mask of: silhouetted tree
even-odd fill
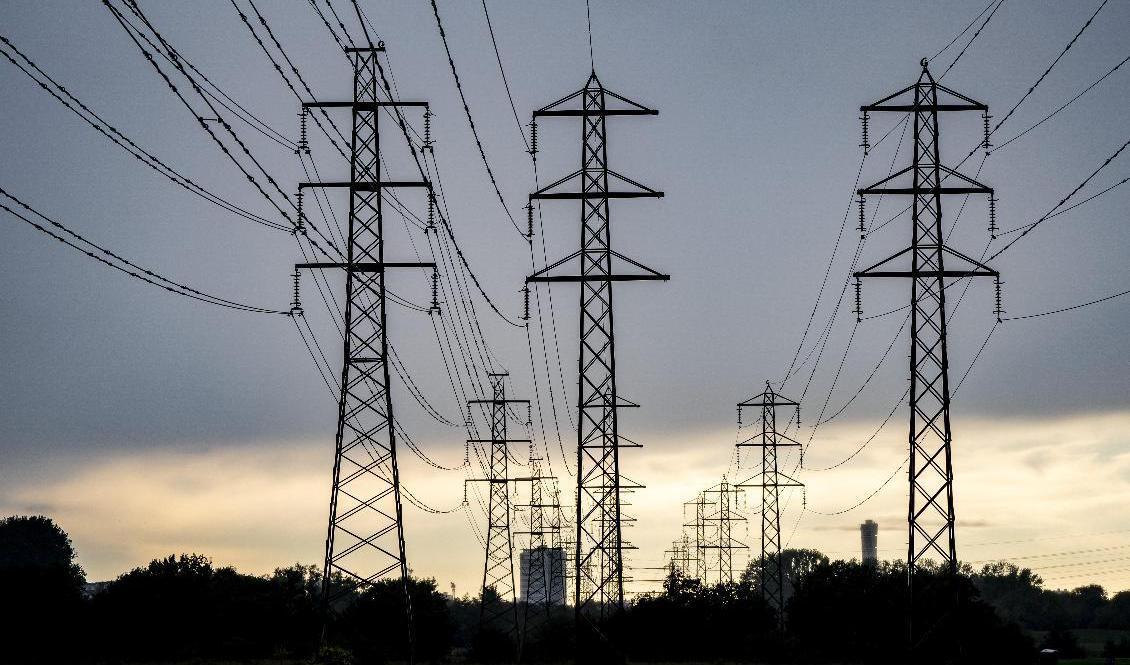
[[[86,639],[83,617],[84,604],[83,600],[84,572],[76,562],[76,554],[68,535],[49,518],[41,516],[14,516],[0,520],[0,593],[3,599],[0,607],[0,662],[48,662],[72,659]]]
[[[400,579],[383,579],[373,584],[335,615],[332,620],[330,636],[333,643],[351,651],[358,665],[376,665],[395,660],[406,660],[408,655],[407,630],[404,607],[404,589]],[[409,578],[414,632],[415,656],[418,662],[436,662],[445,659],[451,647],[453,629],[448,612],[446,597],[438,591],[435,579]]]

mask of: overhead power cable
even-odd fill
[[[1130,294],[1130,290],[1127,290],[1084,303],[1058,309],[1039,313],[1013,317],[1004,318],[1003,321],[1023,320],[1042,317],[1075,310],[1115,299]]]
[[[444,46],[452,75],[463,106],[464,111],[477,146],[482,162],[499,201],[510,222],[519,235],[525,236],[512,214],[502,194],[493,171],[487,158],[483,144],[479,135],[464,92],[441,19],[436,1],[431,0],[431,5],[441,39]]]
[[[164,290],[184,297],[225,308],[254,313],[291,315],[290,311],[277,310],[255,306],[215,296],[188,286],[137,264],[104,247],[89,240],[58,222],[48,217],[0,187],[0,194],[63,234],[57,233],[1,202],[0,208],[49,236],[109,267]]]
[[[4,49],[0,51],[8,60],[57,101],[101,134],[156,172],[186,190],[242,218],[275,230],[291,231],[291,227],[271,220],[251,212],[210,191],[176,170],[139,145],[91,109],[66,88],[48,74],[4,36],[0,35],[0,41],[24,62],[19,62]]]

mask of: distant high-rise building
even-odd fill
[[[549,593],[549,597],[555,604],[563,605],[565,596],[565,581],[564,577],[565,563],[565,553],[563,549],[558,547],[545,547],[536,549],[523,549],[520,555],[520,601],[534,603],[546,603],[545,594]],[[531,597],[530,560],[540,554],[544,559],[543,573],[544,577],[544,584],[536,585],[533,591],[535,597]],[[556,579],[552,571],[558,571]]]
[[[862,550],[862,562],[865,564],[874,564],[878,562],[877,548],[878,528],[878,524],[868,518],[860,527]]]

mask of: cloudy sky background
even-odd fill
[[[609,129],[611,168],[666,192],[664,200],[613,204],[616,248],[673,277],[671,283],[618,286],[616,319],[621,392],[644,407],[625,414],[622,431],[647,447],[624,457],[627,474],[648,486],[634,497],[636,566],[655,566],[680,530],[681,503],[722,478],[748,478],[750,457],[736,469],[734,404],[785,374],[808,321],[848,205],[860,159],[858,107],[914,82],[920,58],[940,50],[986,6],[980,1],[934,4],[592,3],[596,71],[608,88],[661,110],[658,118],[616,120]],[[228,312],[171,296],[87,260],[3,213],[0,272],[0,401],[0,512],[50,514],[71,533],[90,579],[106,579],[168,552],[197,551],[252,572],[321,559],[336,410],[291,323],[282,317]],[[1000,324],[953,402],[959,553],[968,562],[1008,556],[1035,568],[1055,587],[1097,581],[1113,590],[1130,588],[1130,382],[1123,350],[1129,302],[1117,299],[1078,311]],[[200,289],[269,307],[287,308],[295,248],[290,237],[240,221],[162,180],[80,121],[1,59],[0,185],[80,233]],[[180,171],[248,208],[270,210],[207,139],[100,4],[8,3],[0,11],[0,32],[93,109]],[[432,101],[440,164],[455,233],[484,287],[508,314],[517,315],[529,251],[503,213],[479,162],[428,3],[363,2],[386,44],[402,98]],[[817,337],[834,310],[858,240],[850,218],[801,357],[813,357],[782,389],[805,404],[806,467],[829,467],[848,456],[879,427],[906,388],[906,331],[856,401],[813,433],[817,414],[834,414],[864,383],[900,328],[902,313],[861,323],[839,374],[854,319],[845,299],[824,346]],[[997,260],[1009,317],[1084,303],[1128,288],[1126,191],[1120,188],[1043,225]],[[1121,69],[1058,116],[986,160],[979,179],[998,188],[1000,226],[1011,229],[1041,217],[1126,140],[1127,72]],[[877,520],[883,557],[900,558],[905,547],[905,407],[856,458],[830,472],[801,471],[808,496],[791,498],[784,520],[790,544],[856,556],[860,521]],[[1099,5],[1095,3],[1024,3],[1006,1],[943,83],[989,104],[997,120],[1020,99]],[[142,5],[179,51],[236,99],[289,137],[297,135],[297,105],[227,2]],[[589,69],[584,4],[498,2],[487,3],[520,117],[580,87]],[[533,178],[499,73],[480,3],[439,3],[470,106],[503,193],[518,219]],[[1111,3],[998,133],[998,145],[1041,119],[1127,56],[1130,5]],[[412,569],[472,592],[480,579],[482,554],[468,520],[484,521],[479,510],[440,516],[405,509]],[[543,416],[534,426],[566,488],[557,431],[569,456],[574,438],[566,411],[575,391],[576,292],[566,285],[553,292],[565,393],[549,326],[545,331],[558,422],[554,427],[539,330],[532,328]],[[317,16],[303,3],[256,2],[321,99],[346,99],[351,75]],[[446,418],[461,419],[426,315],[394,308],[391,338],[416,382]],[[963,374],[993,325],[991,283],[974,284],[952,321],[950,350],[955,380]],[[512,395],[533,394],[526,334],[501,322],[480,299],[476,304],[496,367],[512,372]],[[434,459],[451,466],[462,461],[464,433],[429,419],[397,384],[398,418]],[[405,455],[405,484],[431,507],[450,509],[462,499],[463,473],[439,472]],[[541,124],[539,166],[545,179],[576,169],[578,126],[562,121]],[[577,205],[562,203],[544,207],[546,255],[551,260],[576,248]],[[978,114],[943,118],[943,160],[955,164],[981,138]],[[242,136],[287,190],[304,177],[292,154],[244,130]],[[970,199],[951,244],[977,256],[988,239],[985,201]],[[864,311],[875,315],[906,303],[904,285],[867,284]],[[906,243],[908,224],[899,219],[863,245],[864,262]],[[898,130],[864,163],[863,180],[879,180],[895,158]],[[1078,195],[1078,201],[1129,175],[1124,154]],[[315,141],[313,153],[326,180],[343,174],[347,165]],[[311,322],[334,358],[333,330],[307,290]],[[419,303],[428,297],[423,276],[404,276],[398,289]],[[972,30],[934,61],[940,74],[972,35]],[[888,131],[898,118],[873,118],[873,137]],[[887,200],[876,215],[882,221],[900,209]],[[404,242],[389,255],[410,258]]]

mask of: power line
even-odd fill
[[[1127,290],[1084,303],[1049,311],[1021,316],[1004,318],[1003,321],[1021,320],[1042,317],[1079,309],[1092,305],[1108,301],[1125,295],[1130,294],[1130,290]]]
[[[48,217],[0,187],[0,194],[9,199],[24,209],[73,239],[70,240],[52,231],[5,204],[0,203],[1,208],[40,231],[95,260],[105,265],[163,290],[195,300],[230,309],[255,313],[291,315],[290,311],[277,310],[250,305],[212,295],[166,277],[152,270],[142,267],[106,248],[89,240],[58,222]]]
[[[54,87],[50,88],[22,64],[18,62],[6,51],[0,50],[8,60],[61,104],[101,134],[156,172],[186,190],[240,217],[275,230],[291,231],[290,227],[250,212],[206,189],[191,179],[169,166],[150,152],[142,148],[135,142],[96,113],[42,69],[7,38],[0,36],[0,41],[19,57],[33,70]]]
[[[452,75],[463,106],[464,111],[477,146],[481,159],[499,202],[514,228],[520,235],[524,236],[505,201],[498,184],[496,178],[487,158],[483,144],[480,138],[461,83],[447,38],[435,0],[430,0],[439,33],[445,50]]]
[[[1058,114],[1084,95],[1102,82],[1130,60],[1130,56],[1127,56],[1098,79],[1085,88],[1065,103],[1043,118],[1018,134],[1010,139],[992,149],[990,153],[994,153],[1022,137],[1043,124]]]

